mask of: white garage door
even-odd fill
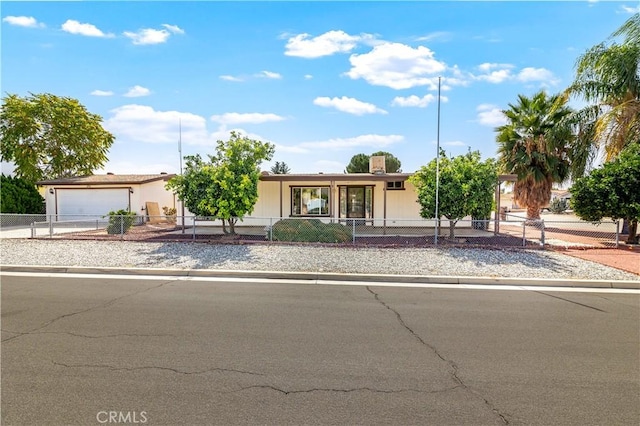
[[[112,189],[59,189],[56,191],[57,205],[57,214],[61,216],[58,220],[73,219],[72,216],[87,215],[103,217],[110,211],[114,211],[122,209],[129,210],[129,188],[114,188]]]

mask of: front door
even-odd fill
[[[365,187],[347,187],[346,201],[347,203],[347,218],[365,218]]]
[[[340,205],[339,217],[344,218],[369,219],[373,218],[373,185],[365,185],[361,186],[340,186],[339,193],[339,207]]]

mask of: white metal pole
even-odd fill
[[[441,89],[441,77],[438,77],[438,96],[437,119],[437,141],[436,164],[436,183],[435,206],[435,214],[436,218],[435,231],[435,244],[437,247],[438,241],[439,215],[439,162],[440,140],[440,105],[441,95],[440,97]]]
[[[180,165],[180,174],[182,177],[183,173],[183,161],[181,143],[181,120],[179,117],[179,137],[178,146]],[[185,219],[184,200],[180,200],[181,208],[181,213],[182,231],[183,235],[185,232]]]

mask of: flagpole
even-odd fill
[[[182,177],[183,173],[183,161],[182,152],[181,129],[181,118],[179,118],[179,133],[178,148],[180,164],[180,174]],[[182,232],[184,235],[185,231],[185,217],[184,200],[180,200],[181,208],[181,214]]]
[[[439,164],[440,142],[440,105],[441,95],[440,97],[441,89],[441,77],[438,77],[438,92],[437,115],[437,141],[436,164],[436,183],[435,206],[435,214],[436,218],[435,231],[435,245],[437,246],[438,242],[439,222],[440,222],[439,217]]]

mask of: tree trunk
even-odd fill
[[[540,218],[540,207],[538,206],[533,206],[529,205],[528,207],[527,205],[527,219],[530,220],[539,220]]]
[[[628,244],[638,244],[638,237],[636,236],[637,232],[638,224],[638,220],[636,219],[630,219],[629,222],[629,227],[628,225],[629,230],[627,239],[625,242]]]
[[[450,220],[449,235],[450,240],[455,238],[455,233],[454,231],[457,221]]]
[[[235,235],[235,224],[237,220],[238,219],[233,218],[229,218],[231,219],[228,219],[230,230],[230,232],[228,232],[232,235]]]
[[[228,232],[226,226],[226,221],[225,219],[221,219],[222,223],[222,227],[223,231],[224,234],[228,234]]]

